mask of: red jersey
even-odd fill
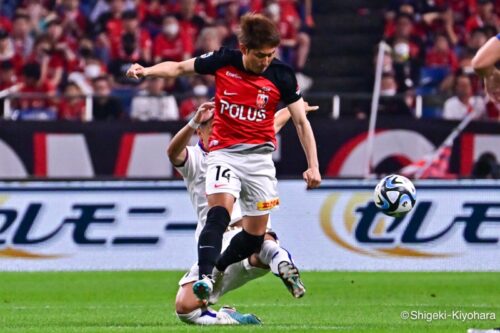
[[[295,75],[291,67],[275,58],[264,73],[257,74],[244,70],[242,54],[239,50],[231,50],[222,48],[218,51],[208,53],[196,58],[194,67],[196,72],[200,74],[210,74],[215,75],[216,92],[215,97],[215,110],[212,134],[210,138],[209,147],[210,151],[226,148],[237,151],[259,147],[270,147],[269,151],[275,150],[276,142],[274,128],[274,116],[279,102],[282,101],[287,105],[294,103],[302,97],[298,87]]]
[[[155,37],[154,44],[153,55],[155,58],[159,58],[163,60],[178,61],[184,61],[184,53],[188,52],[189,46],[189,42],[186,34],[180,33],[173,39],[168,39],[162,32]]]
[[[444,53],[431,49],[426,56],[426,66],[435,67],[449,67],[452,71],[456,71],[459,66],[458,60],[456,56],[452,50]]]

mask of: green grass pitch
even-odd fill
[[[223,297],[220,303],[236,306],[241,312],[253,312],[265,322],[263,326],[217,327],[195,327],[180,323],[175,316],[173,303],[177,288],[177,282],[184,272],[160,271],[139,271],[135,272],[88,272],[0,273],[0,332],[233,332],[396,332],[400,333],[413,332],[465,333],[469,327],[488,328],[500,326],[500,273],[424,273],[304,272],[303,276],[308,292],[303,299],[293,299],[278,279],[270,274],[243,287]],[[400,317],[402,311],[445,312],[449,313],[453,311],[495,313],[496,320],[478,320],[462,321],[453,318],[428,322],[424,320],[404,320]]]

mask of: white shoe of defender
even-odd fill
[[[225,306],[218,310],[217,317],[219,324],[227,324],[250,325],[261,325],[262,323],[260,319],[256,316],[252,314],[243,314],[237,311],[235,308]]]
[[[210,277],[206,276],[202,276],[204,277],[200,280],[196,281],[193,285],[193,292],[197,298],[201,301],[206,302],[208,302],[211,292],[212,294],[213,288],[213,281]]]
[[[467,333],[500,333],[500,326],[499,328],[489,329],[468,329]]]
[[[278,268],[279,276],[287,288],[294,297],[297,298],[303,297],[306,291],[303,282],[301,281],[299,272],[297,268],[292,262],[283,261],[278,264]]]
[[[219,310],[216,317],[217,321],[216,323],[219,325],[238,325],[239,323],[238,321],[233,318],[230,314],[224,311],[221,311]]]

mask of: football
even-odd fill
[[[407,178],[400,175],[393,174],[383,178],[376,186],[374,192],[374,201],[377,207],[385,214],[394,217],[400,217],[411,211],[415,204],[416,200],[416,189],[412,182]]]

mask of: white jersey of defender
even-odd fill
[[[198,221],[195,236],[195,237],[198,242],[199,235],[206,222],[208,210],[208,205],[205,187],[207,165],[206,160],[208,153],[203,150],[199,144],[192,146],[187,146],[187,155],[186,160],[182,166],[176,168],[183,177],[193,206],[196,212]],[[233,207],[230,225],[243,219],[239,202],[237,199]]]

